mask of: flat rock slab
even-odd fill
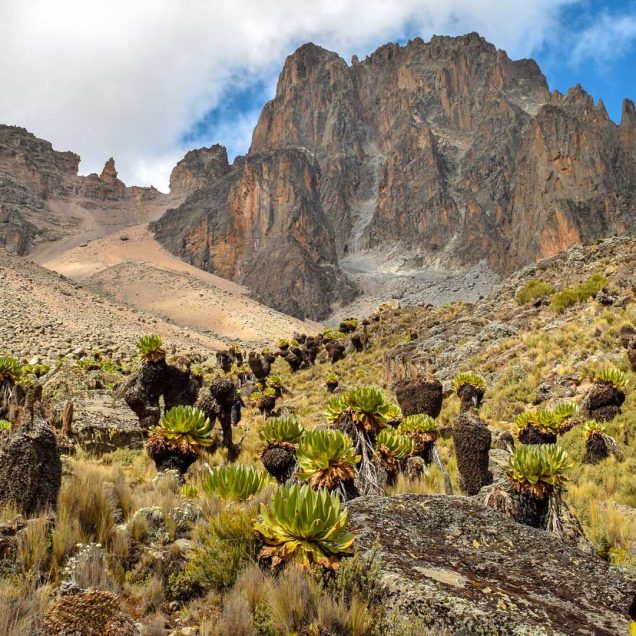
[[[98,454],[110,452],[120,448],[139,449],[143,447],[144,436],[137,417],[122,400],[116,399],[111,392],[104,390],[89,391],[83,398],[76,398],[74,417],[71,429],[73,438],[81,448],[88,452]]]
[[[576,635],[615,636],[629,633],[629,609],[636,595],[636,577],[597,558],[564,543],[554,535],[519,524],[470,498],[437,496],[401,495],[392,497],[361,497],[349,502],[350,526],[359,533],[356,542],[359,548],[370,550],[379,540],[381,572],[387,589],[386,603],[403,613],[421,617],[432,627],[446,627],[461,635],[544,636],[569,636]]]

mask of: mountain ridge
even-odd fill
[[[460,271],[483,262],[499,276],[575,245],[613,234],[630,234],[636,227],[634,187],[636,183],[636,116],[632,102],[625,99],[621,124],[612,123],[601,101],[597,106],[579,84],[565,95],[549,89],[545,78],[534,60],[512,60],[476,33],[460,37],[434,36],[429,43],[418,38],[405,45],[385,44],[361,62],[355,58],[350,66],[338,54],[308,43],[288,57],[279,78],[275,97],[263,107],[246,160],[240,157],[232,170],[244,170],[245,162],[266,152],[271,157],[295,147],[312,157],[318,175],[320,208],[334,230],[334,239],[317,245],[323,259],[346,274],[350,255],[373,254],[376,261],[396,259],[389,267],[408,269],[413,266]],[[154,227],[159,241],[180,257],[218,272],[218,264],[206,256],[232,239],[232,232],[205,229],[219,216],[219,203],[199,201],[197,205],[168,211]],[[309,276],[291,278],[284,289],[275,289],[263,274],[247,284],[269,304],[292,289],[303,299],[323,296],[322,304],[299,302],[299,309],[311,317],[324,317],[332,305],[351,301],[351,287],[334,287],[325,295],[318,265],[314,257]],[[226,204],[237,220],[245,210],[240,195]],[[250,197],[258,199],[269,183],[250,181]],[[292,169],[287,177],[287,187],[300,185]],[[204,244],[193,245],[190,236],[207,237]],[[236,271],[228,275],[244,283],[246,274]]]
[[[78,176],[78,155],[54,151],[51,145],[16,127],[0,126],[0,244],[19,254],[31,253],[39,262],[55,261],[60,252],[148,221],[157,241],[171,253],[190,264],[249,288],[256,300],[296,317],[322,320],[331,315],[344,315],[355,297],[378,302],[395,297],[418,302],[442,302],[434,284],[441,273],[458,282],[475,271],[480,279],[475,298],[511,272],[577,244],[636,231],[636,107],[625,98],[620,124],[611,121],[601,100],[596,104],[579,84],[564,94],[551,91],[535,60],[513,60],[475,32],[460,37],[434,36],[428,43],[417,37],[403,45],[387,43],[361,61],[355,56],[349,65],[340,55],[307,42],[285,60],[274,97],[262,109],[248,153],[229,163],[226,149],[218,144],[188,152],[172,171],[169,195],[150,188],[126,187],[118,178],[112,158],[100,175]]]

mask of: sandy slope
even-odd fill
[[[38,355],[50,360],[55,360],[80,346],[88,351],[105,345],[131,356],[136,338],[149,333],[160,333],[168,346],[175,346],[179,352],[195,351],[203,353],[222,347],[224,343],[213,335],[178,326],[144,312],[113,302],[22,257],[17,257],[0,248],[0,292],[2,299],[2,311],[0,315],[0,352],[23,357]]]
[[[52,247],[35,255],[36,260],[45,267],[60,273],[118,301],[171,320],[178,324],[208,331],[221,339],[238,338],[245,341],[269,341],[290,335],[295,331],[312,331],[315,326],[295,319],[268,308],[248,297],[246,288],[194,267],[173,256],[154,240],[146,226],[142,224],[120,230],[87,243],[84,247],[71,245],[69,250]]]

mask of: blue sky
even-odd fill
[[[107,3],[93,3],[82,0],[0,0],[0,75],[4,80],[0,98],[0,123],[21,125],[63,150],[71,149],[82,156],[81,173],[100,171],[106,159],[115,157],[120,176],[129,184],[154,185],[166,190],[171,168],[191,148],[222,142],[231,157],[248,149],[254,124],[265,101],[272,97],[284,58],[308,40],[340,53],[348,61],[354,53],[362,58],[389,40],[401,42],[418,35],[427,41],[432,34],[461,34],[475,30],[514,58],[535,57],[546,75],[551,88],[563,91],[580,82],[595,99],[603,98],[611,118],[619,120],[623,96],[636,99],[636,0],[324,0],[188,0],[111,0]]]

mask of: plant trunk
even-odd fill
[[[461,410],[466,411],[472,408],[478,409],[483,400],[484,394],[484,390],[471,384],[464,384],[459,387],[457,393],[461,403]]]
[[[621,412],[621,407],[625,399],[625,395],[623,391],[614,387],[611,383],[603,381],[596,381],[584,399],[583,404],[583,410],[586,416],[597,421],[610,421]]]
[[[596,464],[608,458],[610,453],[607,443],[603,435],[595,434],[591,434],[586,441],[586,451],[583,459],[583,463],[588,464]]]
[[[523,444],[532,445],[551,444],[555,444],[557,439],[556,434],[547,433],[537,429],[533,424],[529,424],[519,431],[518,436],[519,441]]]
[[[443,396],[443,388],[441,382],[437,379],[433,377],[416,377],[414,378],[405,378],[395,383],[394,388],[397,400],[404,416],[409,416],[419,414],[426,414],[434,418],[440,414],[442,406]]]
[[[491,444],[491,433],[474,411],[466,411],[461,413],[453,430],[453,437],[458,469],[460,476],[460,488],[463,493],[470,496],[477,494],[483,486],[492,483],[493,477],[488,467],[489,463],[489,452]]]
[[[262,462],[267,471],[281,484],[287,481],[292,476],[296,461],[295,450],[291,444],[281,443],[273,443],[266,447],[261,455]]]

